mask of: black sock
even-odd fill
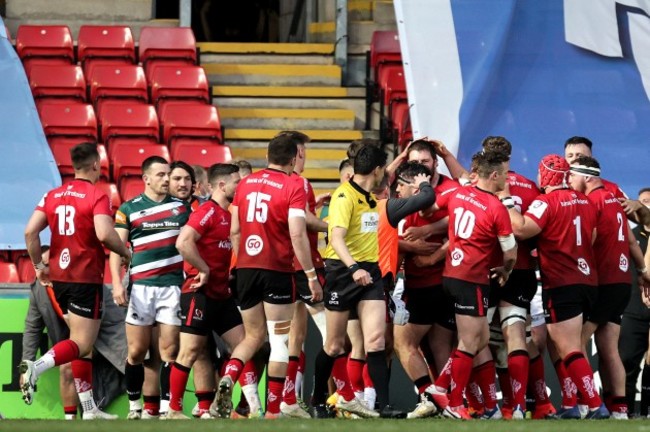
[[[322,348],[316,357],[315,362],[314,383],[312,397],[312,405],[318,405],[323,404],[326,402],[328,395],[328,381],[331,374],[335,358],[330,356]]]
[[[125,366],[125,377],[128,399],[131,401],[140,400],[142,392],[142,388],[144,381],[144,368],[142,364],[136,365],[131,365],[127,359]]]
[[[650,403],[650,365],[644,364],[642,373],[641,390],[640,415],[645,418],[648,414],[648,410]]]
[[[160,384],[161,390],[160,399],[168,401],[170,400],[170,379],[171,369],[174,362],[162,362],[160,372]]]
[[[370,352],[367,353],[367,359],[368,371],[376,390],[377,398],[377,403],[380,409],[389,404],[388,373],[388,367],[386,363],[386,357],[385,350]]]

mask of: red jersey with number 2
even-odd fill
[[[290,212],[304,212],[306,205],[306,198],[305,187],[285,172],[268,168],[248,176],[239,183],[232,205],[238,207],[238,219],[240,227],[240,241],[237,253],[237,268],[255,268],[294,273],[293,260],[294,253],[289,231],[288,222]]]
[[[475,186],[466,186],[456,189],[453,193],[448,194],[449,198],[437,203],[439,207],[447,206],[449,213],[449,227],[448,232],[449,244],[443,276],[484,285],[489,283],[490,263],[495,262],[497,257],[503,256],[498,237],[505,237],[512,234],[511,222],[507,211],[505,207],[494,194],[480,189]]]
[[[539,196],[529,207],[525,215],[531,219],[542,229],[537,238],[537,247],[539,255],[542,285],[544,289],[580,284],[592,286],[597,286],[597,273],[592,246],[593,231],[596,226],[596,210],[584,194],[569,189],[559,189]]]
[[[51,234],[50,257],[50,280],[58,282],[102,284],[104,275],[105,255],[103,246],[95,234],[94,215],[106,215],[112,218],[113,214],[108,197],[104,192],[98,189],[89,180],[75,179],[68,183],[47,193],[39,203],[35,209],[46,214]]]

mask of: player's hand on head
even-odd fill
[[[424,174],[417,174],[413,179],[413,185],[417,187],[422,183],[430,183],[431,177],[430,175]]]

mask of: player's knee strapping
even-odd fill
[[[276,362],[288,363],[289,359],[288,341],[289,337],[289,332],[291,324],[291,320],[285,321],[272,321],[270,320],[266,322],[271,350],[269,361]]]
[[[519,322],[526,323],[527,311],[525,308],[512,305],[507,306],[499,306],[499,313],[501,321],[501,327],[504,328]]]

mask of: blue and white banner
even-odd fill
[[[513,143],[512,168],[534,180],[539,160],[547,153],[562,153],[564,140],[575,135],[586,136],[594,142],[594,156],[601,162],[604,177],[620,184],[627,193],[634,197],[639,189],[650,185],[650,0],[394,0],[404,62],[414,135],[441,139],[458,154],[460,161],[466,166],[486,135],[504,135]]]

